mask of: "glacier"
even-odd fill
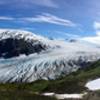
[[[87,66],[87,65],[96,61],[100,59],[100,48],[84,43],[81,42],[83,41],[78,41],[72,42],[57,40],[50,40],[48,39],[30,32],[18,30],[0,30],[0,40],[10,38],[18,38],[16,39],[24,38],[26,42],[27,41],[31,43],[35,42],[33,41],[34,39],[37,40],[36,44],[40,43],[47,46],[45,50],[40,52],[41,53],[34,53],[27,56],[23,54],[17,57],[8,58],[6,59],[2,57],[0,59],[0,81],[1,83],[12,82],[32,82],[38,80],[44,79],[45,80],[50,80],[58,78],[61,76],[68,75],[69,73],[77,71],[79,68],[83,68]]]

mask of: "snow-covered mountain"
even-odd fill
[[[56,40],[50,40],[41,36],[36,35],[33,33],[25,31],[15,30],[0,30],[0,82],[31,82],[40,79],[55,79],[62,75],[66,75],[74,71],[76,71],[80,68],[86,67],[89,64],[100,59],[100,48],[96,48],[96,47],[79,41],[71,42]]]
[[[45,50],[50,47],[51,47],[49,43],[51,42],[45,38],[38,35],[38,36],[30,32],[23,31],[17,30],[0,30],[0,57],[8,58],[21,55],[21,54],[25,54],[28,55],[34,53],[39,53],[44,50]]]

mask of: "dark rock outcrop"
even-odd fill
[[[42,51],[43,50],[45,50],[45,46],[43,45],[38,41],[38,44],[36,40],[35,41],[31,43],[26,41],[23,39],[19,39],[7,38],[9,39],[4,39],[0,41],[0,57],[9,58],[13,57],[18,56],[21,54],[29,55],[30,54],[34,53],[38,53]]]

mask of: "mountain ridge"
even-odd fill
[[[31,37],[30,36],[29,32],[25,31],[26,32],[20,31],[18,31],[12,30],[8,32],[6,29],[6,31],[0,32],[0,36],[2,36],[1,40],[6,39],[13,38],[14,40],[17,39],[23,39],[23,36],[25,42],[33,43],[33,46],[35,42],[33,40],[37,40],[36,44],[39,45],[39,49],[40,47],[39,42],[42,46],[43,43],[45,46],[45,47],[42,51],[40,50],[38,54],[37,52],[33,53],[33,52],[27,55],[23,55],[23,53],[20,55],[19,55],[16,57],[7,58],[7,59],[1,57],[0,60],[0,82],[6,83],[7,82],[31,82],[42,79],[49,80],[55,79],[60,77],[61,76],[68,75],[68,74],[78,70],[80,68],[85,67],[89,64],[94,62],[100,59],[100,49],[86,44],[82,43],[78,41],[69,42],[57,40],[50,40],[46,38],[42,37],[39,36],[39,39],[38,36],[31,33]],[[36,45],[32,48],[36,49]],[[31,39],[34,42],[30,42]],[[20,36],[18,35],[21,34]],[[1,35],[2,34],[4,35]],[[20,37],[17,37],[18,36]],[[21,49],[21,46],[20,47]]]

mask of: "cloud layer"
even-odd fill
[[[59,6],[53,1],[55,0],[32,0],[32,3],[39,5],[50,7],[58,8],[57,7]]]
[[[71,26],[71,27],[76,25],[76,24],[69,20],[65,19],[63,19],[59,17],[46,13],[45,13],[41,15],[38,15],[35,17],[22,18],[22,20],[30,22],[31,22],[35,23],[33,22],[41,23],[49,23],[58,25],[67,26]]]
[[[94,25],[93,26],[95,30],[96,34],[96,36],[88,37],[83,38],[81,39],[91,43],[98,45],[100,45],[100,22],[94,22]]]
[[[47,13],[44,13],[40,15],[36,15],[35,17],[26,17],[16,18],[12,17],[0,16],[0,20],[11,21],[16,21],[17,20],[19,22],[34,23],[46,23],[58,25],[65,26],[69,27],[67,26],[71,27],[75,27],[77,25],[75,23],[69,20],[61,18],[51,14]]]
[[[7,20],[5,21],[9,20],[7,21],[12,21],[16,19],[12,17],[2,16],[0,16],[0,20]]]
[[[24,7],[22,6],[26,7],[25,6],[29,7],[35,5],[33,4],[47,7],[49,7],[57,8],[59,6],[53,1],[55,0],[9,0],[11,1],[5,0],[1,0],[0,3],[0,5],[7,5],[14,6],[12,5],[19,7]]]

